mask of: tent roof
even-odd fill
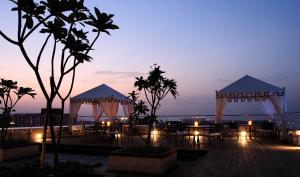
[[[284,89],[278,87],[265,82],[255,78],[248,75],[245,76],[232,83],[226,87],[217,92],[220,94],[239,93],[245,93],[264,92],[284,92]]]
[[[119,92],[108,86],[104,84],[103,84],[84,92],[78,95],[71,98],[71,102],[83,102],[90,103],[102,101],[114,101],[124,103],[129,103],[131,100],[127,97]]]

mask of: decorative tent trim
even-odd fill
[[[248,75],[247,75],[243,77],[224,88],[219,91],[216,91],[216,98],[225,98],[227,102],[232,102],[232,101],[236,102],[240,101],[243,102],[248,101],[250,102],[254,100],[255,101],[264,101],[268,99],[273,95],[281,96],[285,96],[285,88],[280,88],[260,80],[255,78]]]
[[[110,87],[104,84],[103,84],[84,92],[76,96],[70,98],[70,102],[73,103],[91,104],[101,102],[117,102],[123,104],[133,104],[131,99],[130,99],[124,95]]]
[[[242,102],[247,101],[251,102],[253,100],[261,103],[266,112],[272,112],[276,111],[279,115],[281,122],[280,126],[282,139],[286,139],[287,137],[286,125],[285,114],[287,110],[287,106],[285,88],[280,88],[250,76],[246,75],[224,88],[219,91],[216,91],[216,122],[220,123],[221,122],[226,104],[233,101],[237,102],[240,101]],[[272,108],[271,111],[267,109]]]
[[[76,118],[81,104],[87,104],[92,105],[92,110],[93,116],[95,121],[98,121],[104,112],[110,120],[111,119],[115,118],[118,111],[119,103],[123,105],[127,109],[123,108],[125,114],[129,116],[131,115],[133,111],[132,106],[128,106],[133,104],[133,101],[124,95],[110,87],[104,84],[103,84],[84,92],[74,97],[70,98],[70,118]]]

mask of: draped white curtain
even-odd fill
[[[285,140],[289,137],[288,136],[286,129],[286,125],[285,112],[287,111],[287,107],[286,100],[285,96],[279,96],[275,94],[274,94],[269,97],[271,98],[269,98],[275,109],[279,115],[281,124],[280,125],[281,135],[281,139]]]
[[[268,100],[262,101],[261,99],[260,103],[261,105],[260,107],[263,112],[271,118],[274,119],[274,115],[276,112],[274,107],[271,101],[267,99]]]
[[[73,120],[76,116],[78,113],[81,106],[81,103],[77,103],[77,102],[75,103],[70,103],[69,111],[69,115],[68,120],[69,118],[68,123],[68,128],[70,133],[72,133],[72,124]]]
[[[216,101],[216,122],[219,123],[221,122],[224,112],[224,109],[227,102],[227,99],[225,98],[217,98]]]
[[[131,115],[132,113],[133,115],[134,109],[132,104],[123,104],[123,110],[126,117],[130,117]]]
[[[78,102],[74,103],[70,103],[69,114],[71,119],[72,118],[73,119],[78,114],[81,104],[82,103],[76,103]]]
[[[116,117],[117,111],[118,113],[118,109],[119,103],[117,102],[102,102],[100,103],[101,105],[103,110],[107,116],[111,119],[114,119],[112,118]]]
[[[102,115],[104,111],[101,105],[102,104],[94,103],[92,105],[92,110],[94,121],[98,122],[98,121]]]

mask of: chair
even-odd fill
[[[237,136],[237,141],[239,138],[239,133],[238,132],[239,128],[238,124],[234,122],[231,122],[228,124],[229,128],[229,134],[231,134],[231,137]]]
[[[176,131],[178,137],[181,137],[184,141],[186,137],[189,136],[189,133],[186,129],[186,124],[182,123],[178,124],[177,123],[176,129],[177,133]]]

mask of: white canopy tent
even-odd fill
[[[253,101],[261,103],[261,107],[264,112],[268,115],[272,117],[276,114],[280,116],[279,117],[281,122],[281,127],[284,132],[286,126],[285,119],[285,114],[287,111],[287,104],[286,99],[285,88],[280,88],[260,80],[248,75],[243,77],[232,83],[226,87],[216,92],[216,122],[220,123],[222,119],[226,103],[234,101],[235,102],[243,102],[247,101],[251,102]]]
[[[74,97],[70,98],[70,110],[69,117],[72,119],[76,118],[80,108],[81,104],[88,104],[92,105],[92,112],[94,120],[98,121],[101,117],[104,112],[108,118],[111,119],[115,118],[118,111],[119,104],[123,105],[123,108],[125,116],[129,117],[133,112],[133,107],[132,100],[127,97],[119,92],[104,84],[103,84],[80,94]]]

